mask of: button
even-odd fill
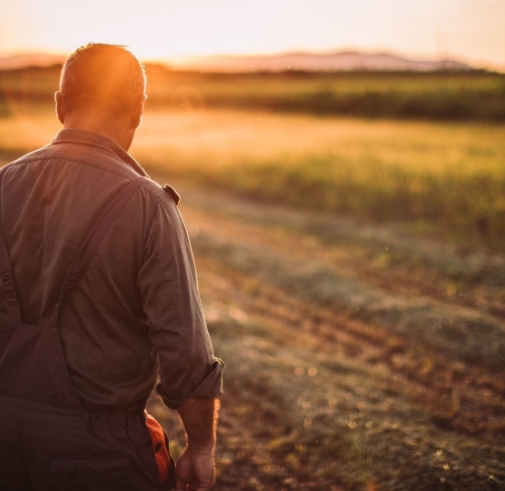
[[[157,453],[161,451],[162,446],[161,442],[157,442],[155,446],[155,452]]]

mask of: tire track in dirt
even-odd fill
[[[478,292],[469,300],[445,294],[437,298],[437,288],[428,287],[432,278],[453,278],[444,258],[436,266],[403,248],[404,262],[388,264],[387,273],[379,267],[360,268],[356,249],[366,242],[374,243],[373,235],[356,239],[356,230],[348,232],[354,237],[341,241],[309,219],[299,226],[299,213],[281,209],[257,207],[224,197],[209,205],[208,197],[196,194],[182,207],[196,255],[202,298],[217,354],[227,362],[218,454],[218,489],[278,490],[347,489],[367,490],[502,489],[505,485],[505,405],[504,324],[492,292],[501,290],[501,258],[473,252],[473,267],[456,274],[477,285]],[[175,439],[175,449],[183,445],[181,431]],[[494,267],[494,277],[481,276]],[[391,280],[400,278],[400,285],[390,285]],[[416,274],[408,276],[412,263]],[[428,256],[434,252],[423,244]],[[428,289],[429,295],[419,296]]]
[[[204,260],[201,264],[202,295],[207,308],[210,327],[217,351],[228,362],[227,385],[232,387],[223,403],[242,409],[242,415],[235,423],[248,441],[264,457],[252,459],[256,466],[254,487],[243,486],[237,489],[363,489],[377,483],[380,489],[425,490],[440,489],[444,482],[451,489],[498,489],[496,480],[505,477],[505,448],[487,435],[476,436],[445,431],[433,424],[432,414],[419,404],[412,404],[407,384],[391,379],[387,367],[363,362],[363,358],[345,355],[336,344],[323,343],[317,333],[293,330],[292,318],[285,323],[265,312],[236,310],[249,302],[250,294],[244,295],[233,275],[223,276],[223,271]],[[268,480],[269,472],[274,472],[275,479]]]
[[[352,270],[354,274],[359,274],[368,282],[373,282],[382,288],[441,299],[449,303],[474,307],[505,319],[505,256],[487,252],[475,245],[467,244],[458,245],[414,235],[399,225],[377,225],[309,212],[298,211],[276,206],[244,201],[221,194],[205,192],[183,184],[191,208],[204,210],[226,221],[244,222],[258,225],[274,233],[289,232],[294,240],[300,240],[306,249],[313,249],[313,253],[324,256],[327,260]]]
[[[205,278],[211,273],[217,278],[226,278],[230,285],[225,288],[220,287],[219,281],[215,281],[210,288],[213,297],[233,299],[239,320],[242,312],[259,315],[271,321],[276,329],[283,328],[285,333],[302,336],[303,342],[312,347],[314,352],[329,352],[343,357],[358,360],[365,365],[386,368],[393,388],[401,387],[404,392],[433,411],[433,420],[437,425],[471,433],[482,432],[505,435],[505,384],[504,379],[475,367],[465,366],[431,350],[424,350],[395,335],[391,335],[372,323],[366,323],[345,313],[325,308],[306,300],[302,301],[277,288],[261,282],[252,283],[249,276],[214,263],[211,259],[201,258],[199,263],[205,272]],[[222,309],[218,301],[210,304],[206,310],[210,323]],[[203,293],[210,297],[209,287],[201,289]],[[286,343],[285,338],[279,336],[277,340],[280,344]],[[232,295],[232,291],[244,293]]]
[[[356,317],[379,324],[385,329],[436,349],[454,359],[502,370],[505,366],[505,322],[499,319],[473,309],[455,306],[424,297],[398,295],[379,289],[316,257],[307,255],[301,244],[271,240],[257,227],[240,227],[235,230],[230,222],[222,222],[228,229],[223,231],[219,224],[212,223],[212,218],[200,214],[198,218],[201,224],[199,231],[192,239],[195,250],[201,254],[209,255],[233,268],[240,270],[289,291],[300,298],[309,298],[322,305],[353,312]],[[193,221],[198,217],[190,214]]]

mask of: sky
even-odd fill
[[[259,54],[304,51],[326,52],[353,49],[368,52],[389,52],[426,59],[440,59],[446,57],[469,62],[476,66],[505,70],[505,0],[321,0],[144,0],[140,1],[118,0],[0,0],[0,54],[37,51],[68,54],[87,42],[107,42],[128,45],[136,55],[145,60],[216,54]]]

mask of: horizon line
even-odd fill
[[[505,72],[505,66],[498,63],[473,61],[457,54],[439,58],[435,56],[411,54],[400,50],[379,47],[375,49],[348,47],[332,48],[323,50],[303,49],[295,48],[288,50],[264,52],[234,53],[224,52],[201,54],[188,54],[153,56],[137,56],[142,63],[174,63],[178,65],[191,65],[191,61],[195,62],[206,59],[219,58],[237,59],[258,58],[273,58],[287,56],[310,56],[319,57],[348,54],[353,54],[367,56],[388,56],[401,59],[406,61],[431,63],[444,62],[453,62],[467,65],[472,69],[481,69],[500,72]],[[19,57],[51,57],[65,59],[74,51],[67,52],[45,49],[23,49],[4,51],[0,50],[0,60]],[[44,63],[39,66],[49,66]]]

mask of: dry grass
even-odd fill
[[[416,225],[420,230],[441,231],[464,242],[475,240],[497,249],[505,236],[505,223],[502,218],[505,206],[502,190],[505,185],[505,125],[428,123],[424,122],[370,121],[351,119],[323,119],[305,116],[287,116],[263,112],[216,111],[179,112],[154,111],[147,115],[132,152],[144,163],[211,186],[229,190],[258,199],[285,203],[293,206],[347,214],[378,221],[403,221]]]
[[[364,321],[352,313],[354,305],[334,305],[321,293],[315,278],[308,278],[304,290],[300,289],[303,278],[293,281],[293,269],[279,262],[277,269],[272,268],[272,242],[284,244],[283,256],[294,259],[295,251],[289,236],[282,239],[258,225],[247,234],[238,220],[222,215],[214,220],[211,212],[202,211],[198,216],[184,208],[193,229],[192,236],[200,272],[201,291],[216,351],[227,363],[218,452],[219,490],[364,490],[375,484],[378,489],[412,491],[439,489],[484,490],[500,489],[503,478],[503,429],[492,423],[493,414],[502,421],[503,396],[491,395],[493,380],[500,385],[501,374],[460,363],[449,345],[433,351],[414,338],[422,324],[397,337],[388,327],[374,324],[381,316],[370,312]],[[158,408],[158,413],[171,430],[175,452],[185,443],[180,428]],[[308,269],[315,259],[299,250],[306,258],[298,267]],[[216,251],[211,245],[212,240],[222,240],[226,246]],[[251,247],[257,251],[259,257],[253,266],[250,260]]]
[[[165,170],[174,175],[258,199],[284,203],[297,207],[350,215],[380,222],[401,221],[413,224],[421,231],[440,232],[464,242],[479,242],[498,249],[505,236],[505,199],[502,191],[505,186],[505,126],[501,124],[467,123],[401,122],[388,120],[324,119],[307,116],[288,116],[265,112],[212,110],[186,111],[152,109],[147,112],[131,151],[145,166]],[[0,120],[0,147],[4,161],[49,141],[60,127],[52,111],[21,105],[13,108],[12,117]]]
[[[373,121],[347,118],[329,119],[306,116],[288,116],[265,112],[221,111],[204,110],[198,111],[174,111],[153,109],[148,111],[140,128],[132,151],[143,159],[152,160],[165,159],[166,168],[185,164],[193,166],[202,159],[202,167],[215,167],[223,164],[240,166],[243,161],[252,161],[260,164],[266,161],[277,162],[280,166],[295,160],[307,160],[327,157],[348,162],[356,167],[373,160],[379,165],[401,169],[438,174],[455,171],[468,175],[484,172],[502,172],[504,163],[503,156],[505,149],[505,125],[410,122],[399,122],[391,120]]]

